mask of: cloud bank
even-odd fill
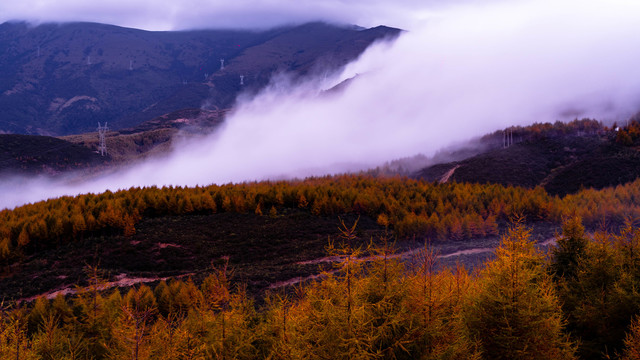
[[[301,84],[293,84],[284,76],[275,78],[272,85],[253,98],[242,99],[222,129],[204,139],[180,146],[166,159],[147,162],[130,171],[83,183],[44,185],[39,181],[20,181],[15,198],[3,197],[0,208],[55,196],[151,185],[200,185],[325,174],[360,168],[419,153],[431,154],[443,146],[512,125],[590,117],[606,121],[623,120],[640,110],[640,24],[637,20],[640,4],[623,0],[610,0],[604,8],[599,2],[538,0],[478,5],[467,4],[444,8],[430,14],[422,26],[404,34],[396,42],[375,44],[339,74]],[[318,92],[360,73],[342,93],[318,96]]]
[[[397,1],[379,0],[271,0],[267,1],[253,0],[179,0],[111,0],[97,1],[75,0],[22,0],[0,2],[0,22],[11,20],[27,20],[37,22],[91,21],[152,30],[175,30],[201,28],[266,28],[288,24],[295,24],[319,20],[359,25],[369,27],[384,24],[390,26],[409,26],[423,15],[425,5],[431,7],[441,0],[432,0],[426,4],[421,0],[401,0]]]

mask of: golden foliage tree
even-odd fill
[[[623,357],[622,355],[621,360],[640,360],[640,317],[636,316],[631,323],[629,330],[624,340],[625,347]]]
[[[503,238],[496,252],[496,259],[487,263],[481,273],[465,311],[465,320],[472,336],[478,341],[484,359],[574,359],[574,346],[563,332],[565,323],[552,280],[545,270],[542,255],[530,240],[530,231],[521,224],[516,224]]]

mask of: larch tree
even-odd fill
[[[113,336],[107,347],[108,349],[108,356],[118,359],[124,359],[139,360],[150,359],[151,352],[150,345],[150,330],[153,319],[157,311],[157,305],[153,293],[149,287],[142,285],[137,290],[132,288],[123,299],[121,305],[121,315],[113,330]]]
[[[588,241],[585,234],[585,230],[582,221],[579,217],[575,216],[568,219],[564,224],[562,230],[562,236],[557,239],[557,245],[553,251],[553,260],[551,268],[556,278],[575,278],[580,258],[584,256]]]
[[[465,327],[461,317],[463,301],[469,287],[469,277],[467,273],[460,265],[453,270],[440,270],[437,261],[437,254],[426,245],[417,255],[415,269],[406,281],[407,295],[402,305],[406,310],[409,316],[406,322],[407,331],[410,335],[411,342],[404,345],[409,356],[404,358],[419,359],[479,359],[480,354]]]
[[[625,348],[623,356],[622,355],[621,360],[640,360],[640,317],[636,316],[631,323],[629,330],[624,340]]]
[[[640,234],[630,222],[621,228],[620,234],[611,234],[598,231],[594,235],[594,241],[588,243],[584,254],[578,264],[575,279],[566,282],[565,286],[560,288],[560,292],[569,322],[569,330],[582,340],[579,355],[586,359],[595,359],[621,352],[624,345],[623,341],[632,319],[640,310],[640,238]]]
[[[559,301],[554,289],[551,277],[545,270],[542,254],[536,249],[530,238],[530,231],[521,224],[516,224],[505,235],[496,251],[496,259],[487,263],[477,282],[477,293],[470,297],[465,313],[465,319],[471,335],[478,341],[484,359],[545,359],[573,359],[575,350],[574,346],[563,332],[564,322]]]
[[[105,302],[101,292],[107,287],[107,282],[98,266],[91,266],[87,265],[84,270],[87,277],[87,286],[76,286],[77,295],[74,300],[74,307],[79,310],[75,315],[75,323],[81,330],[83,335],[87,353],[94,354],[98,357],[102,356],[106,350],[104,345],[110,336],[110,322],[105,311]]]

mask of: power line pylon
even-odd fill
[[[108,130],[107,122],[106,121],[104,126],[102,126],[98,121],[98,128],[97,128],[99,136],[99,147],[98,149],[101,155],[101,156],[105,156],[106,152],[107,154],[107,149],[106,144],[105,135]]]

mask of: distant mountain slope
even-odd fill
[[[105,140],[111,166],[115,165],[132,162],[156,155],[166,155],[172,148],[172,142],[179,133],[185,136],[195,136],[209,133],[222,123],[226,110],[215,111],[198,109],[182,109],[144,122],[134,127],[107,132]],[[61,137],[61,139],[86,147],[93,150],[97,150],[99,145],[99,138],[97,132],[71,135]]]
[[[485,183],[495,183],[507,185],[518,185],[528,187],[543,186],[549,193],[561,195],[578,191],[582,187],[604,188],[608,186],[626,183],[640,177],[640,153],[634,144],[622,144],[618,136],[626,131],[621,128],[619,133],[612,129],[607,129],[595,121],[586,120],[569,124],[538,124],[530,127],[513,129],[515,140],[513,144],[507,147],[502,146],[502,131],[485,137],[484,143],[493,145],[486,151],[463,160],[429,166],[415,173],[415,177],[433,181],[443,181],[445,175],[450,175],[446,181]]]
[[[336,68],[356,58],[365,48],[378,39],[397,36],[400,30],[382,27],[365,30],[315,23],[260,32],[207,30],[175,32],[152,32],[91,23],[48,24],[32,27],[23,23],[5,23],[0,25],[0,132],[59,135],[91,131],[101,122],[108,122],[112,128],[126,128],[176,110],[200,107],[206,99],[212,109],[229,107],[241,90],[256,90],[264,86],[275,71],[285,70],[302,76],[315,69],[319,71]],[[220,67],[220,59],[224,59],[224,71]],[[244,85],[240,86],[240,75],[244,76]]]
[[[0,175],[5,175],[6,173],[28,175],[39,174],[56,175],[66,171],[97,166],[107,161],[108,157],[102,157],[95,152],[86,147],[56,138],[44,136],[5,134],[0,134]]]

